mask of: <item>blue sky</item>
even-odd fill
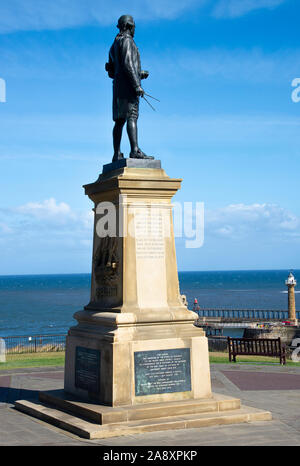
[[[179,270],[203,270],[300,268],[300,212],[299,189],[300,147],[300,104],[292,101],[292,80],[300,75],[299,0],[138,0],[105,2],[100,0],[11,0],[0,4],[0,77],[6,81],[6,103],[0,103],[1,140],[0,145],[1,174],[0,231],[0,274],[61,273],[90,272],[92,233],[91,202],[84,195],[82,185],[94,181],[105,163],[110,162],[112,155],[111,81],[104,70],[109,48],[117,32],[116,23],[121,13],[133,14],[137,24],[135,39],[141,53],[143,67],[151,72],[144,86],[146,91],[160,99],[156,114],[142,101],[139,122],[140,146],[145,152],[160,158],[168,175],[183,178],[182,190],[176,195],[176,201],[205,202],[205,242],[201,249],[185,249],[183,240],[177,240],[177,257]],[[122,150],[128,155],[129,147],[125,134]]]

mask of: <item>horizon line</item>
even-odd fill
[[[178,270],[178,273],[209,273],[230,272],[274,272],[299,271],[300,273],[300,268],[281,268],[277,269],[224,269],[202,270]],[[80,275],[91,275],[91,272],[65,272],[61,273],[37,273],[15,274],[10,274],[4,275],[0,274],[0,278],[11,277],[28,277],[49,276],[56,276],[61,275],[68,276],[73,275],[71,276]]]

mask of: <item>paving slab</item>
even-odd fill
[[[154,432],[97,440],[86,440],[17,411],[13,407],[14,401],[18,399],[31,399],[33,395],[37,398],[39,390],[58,390],[63,388],[63,368],[59,367],[10,370],[0,372],[0,445],[58,445],[63,446],[72,445],[135,446],[171,446],[262,445],[277,445],[300,446],[300,389],[297,384],[300,373],[300,368],[291,366],[285,367],[273,365],[269,366],[263,365],[237,364],[211,364],[211,374],[213,391],[226,395],[239,397],[243,404],[256,408],[272,411],[273,420],[248,423],[181,430],[158,432]],[[271,390],[268,389],[269,380],[273,380]],[[291,378],[290,374],[298,376]],[[277,384],[274,389],[274,380]]]
[[[232,381],[236,385],[242,390],[255,390],[253,391],[262,390],[300,390],[300,374],[283,373],[269,372],[263,373],[265,372],[241,371],[222,371],[224,375]]]

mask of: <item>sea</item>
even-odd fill
[[[37,275],[15,276],[0,276],[0,337],[19,336],[66,334],[70,326],[77,324],[72,315],[89,302],[91,274],[67,274],[65,275]],[[189,310],[193,307],[194,299],[197,298],[200,308],[241,310],[245,309],[268,310],[287,310],[287,291],[285,283],[290,270],[258,271],[217,271],[179,272],[180,292],[187,297]],[[300,270],[293,270],[295,278],[300,277]]]

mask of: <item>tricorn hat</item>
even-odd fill
[[[123,15],[119,18],[117,26],[120,30],[121,29],[128,25],[130,26],[134,26],[135,25],[133,17],[129,15]]]

